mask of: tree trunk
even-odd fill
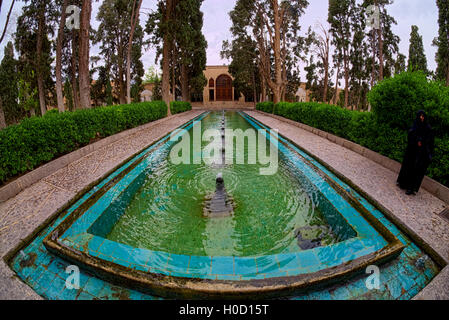
[[[117,79],[119,90],[119,98],[120,104],[125,104],[126,102],[126,87],[123,77],[124,79],[123,60],[123,55],[119,54],[118,59],[118,81]],[[119,52],[121,51],[119,47]]]
[[[172,97],[173,101],[176,101],[176,64],[177,60],[176,49],[176,40],[173,40],[172,51],[172,85],[171,83],[172,91]]]
[[[327,59],[324,64],[325,72],[324,81],[323,98],[322,100],[324,104],[325,103],[329,100],[327,98],[328,92],[329,74],[329,60]]]
[[[266,96],[266,89],[264,77],[263,73],[259,67],[259,73],[261,88],[261,95],[260,102],[265,102]]]
[[[375,42],[376,38],[375,31],[374,28],[371,33],[372,35],[372,46],[373,54],[372,61],[371,80],[371,88],[375,87],[374,86],[375,80],[375,73],[376,67],[375,69],[376,55],[376,47]]]
[[[349,66],[348,57],[346,53],[345,54],[344,59],[345,85],[345,99],[344,106],[347,110],[349,103]]]
[[[255,71],[256,73],[255,69],[252,76],[253,78],[253,94],[254,104],[255,108],[257,104],[257,97],[256,80]]]
[[[90,38],[89,40],[92,5],[91,0],[83,0],[80,24],[79,54],[79,79],[80,101],[80,106],[84,109],[91,108],[91,101],[90,90],[91,84],[89,70],[89,60]]]
[[[6,122],[4,112],[3,110],[1,96],[0,99],[0,130],[6,128]]]
[[[76,52],[77,44],[77,31],[73,29],[72,34],[72,47],[71,68],[71,84],[72,88],[73,104],[74,109],[76,110],[80,109],[80,97],[78,88],[77,73],[77,66],[78,66],[77,62],[79,61],[77,51]]]
[[[447,67],[446,74],[446,86],[449,86],[449,62]]]
[[[172,43],[171,38],[168,32],[165,32],[163,39],[163,55],[162,60],[163,58],[162,67],[162,83],[161,87],[163,101],[167,104],[168,110],[168,115],[171,116],[170,105],[171,100],[170,95],[170,55],[172,48]],[[167,23],[171,18],[173,9],[173,0],[167,0],[166,5],[164,17],[164,21]]]
[[[42,55],[43,39],[45,35],[44,33],[45,23],[45,8],[44,4],[41,4],[39,11],[38,27],[37,38],[37,48],[36,46],[37,60],[36,62],[37,80],[39,103],[42,117],[46,112],[45,89],[42,67]]]
[[[127,104],[131,104],[131,61],[132,47],[135,30],[137,24],[139,20],[140,10],[142,2],[142,0],[139,0],[137,8],[135,7],[136,1],[136,0],[133,1],[133,6],[131,20],[131,27],[127,53],[126,79],[126,86],[127,84],[126,92],[126,96]]]
[[[56,55],[56,65],[55,69],[56,81],[56,85],[57,104],[59,112],[65,112],[63,89],[62,80],[62,51],[64,32],[64,28],[66,21],[66,9],[68,4],[68,0],[64,0],[62,5],[62,9],[60,22],[59,27],[57,40]]]
[[[281,45],[281,34],[280,30],[281,26],[280,24],[279,9],[279,5],[277,0],[273,1],[274,27],[274,45],[275,69],[275,87],[273,88],[274,98],[274,104],[281,102],[282,90],[282,84],[283,80],[282,73]]]
[[[382,20],[380,16],[378,33],[379,43],[379,54],[378,52],[379,58],[379,81],[382,81],[384,77],[383,75],[384,71],[384,66],[383,59],[384,61],[383,52],[383,44],[382,25]],[[378,6],[378,1],[376,0],[374,0],[374,4],[377,8]],[[379,7],[379,11],[380,13],[380,9]]]
[[[335,89],[333,103],[335,105],[337,104],[338,88],[338,82],[340,74],[340,66],[339,64],[337,68],[336,79]]]
[[[384,66],[383,47],[383,43],[382,30],[380,25],[380,28],[378,32],[379,36],[379,81],[382,81],[384,78]]]
[[[181,82],[182,100],[185,102],[189,101],[191,99],[189,98],[190,94],[189,90],[188,71],[187,67],[184,63],[182,64],[181,65]]]

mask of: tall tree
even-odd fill
[[[172,50],[173,50],[174,33],[170,25],[173,24],[176,4],[177,4],[178,0],[167,0],[165,2],[160,0],[160,6],[162,13],[162,22],[161,29],[163,36],[162,61],[162,81],[161,86],[162,94],[162,98],[168,106],[168,114],[170,117],[171,113],[170,104],[171,100],[170,93],[170,64],[173,54]]]
[[[89,68],[90,64],[90,32],[91,24],[92,0],[83,0],[82,5],[80,21],[79,40],[79,85],[80,107],[84,109],[91,108],[91,95],[90,91],[91,85],[91,80]]]
[[[130,24],[130,30],[128,43],[127,54],[126,76],[127,92],[126,90],[127,103],[130,104],[131,102],[131,60],[133,45],[134,36],[137,24],[139,24],[140,10],[142,4],[142,0],[132,0],[132,6]]]
[[[324,103],[329,101],[328,92],[329,94],[330,61],[331,39],[330,31],[325,28],[322,23],[318,23],[316,27],[320,30],[318,34],[309,27],[308,36],[306,42],[306,47],[310,48],[311,53],[315,56],[319,58],[318,64],[314,64],[311,60],[308,70],[309,74],[308,79],[310,80],[315,78],[312,75],[317,67],[318,67],[322,74],[322,83],[319,87],[321,91],[320,98],[319,100]],[[313,87],[312,83],[308,81],[308,86]],[[316,93],[315,96],[316,99]]]
[[[203,14],[201,11],[201,6],[204,0],[181,0],[176,7],[176,32],[177,45],[179,52],[178,58],[179,64],[179,81],[181,89],[182,101],[190,101],[191,92],[202,92],[207,81],[204,76],[203,72],[206,66],[206,54],[207,42],[202,32],[203,24]]]
[[[160,0],[158,4],[158,10],[151,13],[147,22],[145,31],[151,36],[148,43],[157,48],[156,63],[161,59],[162,69],[162,79],[161,86],[162,98],[168,105],[173,97],[175,98],[177,87],[181,88],[180,92],[183,100],[190,101],[190,92],[202,92],[206,82],[203,73],[206,63],[206,53],[207,43],[202,33],[203,19],[203,15],[200,9],[203,0]]]
[[[409,47],[408,70],[416,71],[419,70],[428,73],[426,56],[424,51],[424,47],[422,37],[419,33],[418,27],[412,24],[411,30],[410,43]]]
[[[350,62],[351,66],[350,71],[350,94],[349,98],[351,107],[364,110],[368,107],[366,96],[369,90],[369,86],[372,60],[369,53],[369,42],[365,32],[366,26],[366,20],[365,11],[361,5],[356,5],[355,12],[353,19],[353,23],[352,38],[350,56]]]
[[[253,41],[249,35],[243,34],[234,34],[234,39],[230,42],[226,40],[223,44],[221,53],[221,57],[232,61],[229,66],[229,72],[234,77],[233,86],[237,93],[243,93],[246,98],[250,97],[255,103],[259,99],[257,98],[261,93],[261,83],[258,57],[257,44]]]
[[[238,0],[233,10],[233,14],[238,21],[238,26],[242,31],[246,28],[253,36],[257,44],[257,48],[259,55],[259,67],[264,84],[268,86],[273,94],[273,99],[275,103],[280,102],[286,95],[289,88],[289,78],[298,74],[291,69],[296,66],[296,62],[299,54],[304,43],[304,39],[299,35],[300,27],[300,18],[308,5],[308,1],[304,0],[287,1],[269,0],[258,0],[254,1],[246,0]]]
[[[437,5],[439,10],[439,16],[438,20],[439,28],[438,37],[433,40],[433,45],[437,47],[436,59],[437,65],[436,76],[438,80],[445,81],[447,87],[449,84],[449,4],[447,0],[436,0]]]
[[[241,9],[242,3],[237,3],[235,8],[229,13],[232,23],[231,29],[232,41],[224,40],[222,46],[221,57],[232,61],[229,66],[229,73],[234,77],[233,85],[237,93],[242,93],[247,97],[252,97],[253,102],[262,101],[267,97],[264,89],[262,71],[260,68],[261,62],[261,54],[258,47],[258,43],[248,33],[246,28],[248,23],[246,19],[247,16],[243,14]]]
[[[104,0],[100,8],[97,19],[100,23],[98,30],[95,36],[95,42],[100,44],[100,54],[105,62],[104,65],[109,71],[114,81],[115,92],[119,99],[119,103],[123,104],[128,102],[128,96],[131,100],[131,88],[133,80],[130,73],[143,77],[143,67],[140,62],[143,37],[143,32],[139,22],[139,16],[136,12],[140,12],[139,3],[133,0]],[[129,84],[129,94],[128,91],[128,82]]]
[[[9,42],[5,48],[3,58],[0,65],[0,79],[2,79],[2,84],[0,87],[0,97],[4,113],[5,120],[5,124],[10,124],[18,122],[24,115],[23,110],[19,107],[18,100],[18,85],[17,62],[14,56],[14,48],[12,42]]]
[[[355,7],[355,0],[329,0],[329,10],[328,21],[331,26],[331,33],[333,37],[332,41],[335,47],[335,55],[342,59],[345,84],[344,95],[344,107],[348,109],[349,101],[349,91],[350,69],[350,60],[351,38],[352,24]]]
[[[362,6],[367,9],[371,5],[378,7],[379,19],[379,23],[378,28],[373,28],[370,33],[372,59],[372,76],[371,85],[373,86],[377,81],[381,81],[386,77],[391,76],[397,55],[399,54],[399,46],[400,38],[393,32],[392,27],[397,24],[396,20],[388,13],[387,6],[392,4],[394,0],[364,0]]]
[[[55,6],[54,2],[47,0],[27,0],[21,15],[18,19],[17,27],[15,35],[15,45],[19,55],[19,72],[25,77],[24,81],[37,88],[39,100],[40,112],[43,116],[46,111],[47,100],[54,95],[53,91],[54,85],[51,74],[51,66],[53,61],[51,54],[51,41],[49,40],[53,35],[53,28],[55,13]]]

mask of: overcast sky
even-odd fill
[[[393,29],[396,34],[401,38],[400,51],[407,56],[411,29],[411,25],[417,25],[422,36],[427,57],[429,69],[435,70],[436,66],[435,58],[436,48],[432,46],[432,42],[438,33],[438,11],[435,0],[395,0],[393,5],[388,7],[389,13],[397,20],[398,24]],[[235,4],[236,0],[205,0],[202,7],[204,14],[204,26],[203,31],[208,42],[207,59],[207,65],[219,65],[229,63],[220,58],[220,52],[223,40],[230,39],[230,35],[229,30],[231,25],[229,14]],[[306,10],[305,14],[302,18],[303,31],[307,30],[309,26],[313,26],[318,22],[325,24],[327,20],[327,14],[328,0],[309,0],[309,6]],[[21,0],[16,6],[13,16],[13,23],[9,25],[7,39],[4,40],[0,49],[0,57],[3,57],[3,48],[11,36],[15,29],[15,21],[20,14],[22,3]],[[142,6],[141,20],[143,26],[146,19],[146,13],[155,8],[157,0],[144,0]],[[150,48],[143,53],[143,62],[146,68],[154,64],[154,49]],[[10,4],[12,0],[4,0],[2,11],[0,16],[1,26],[2,30]],[[98,11],[99,3],[94,1],[93,19],[94,21]],[[93,21],[93,25],[95,28],[98,24]],[[95,54],[96,48],[92,48],[93,54]]]

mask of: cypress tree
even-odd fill
[[[437,47],[436,60],[437,63],[436,78],[446,83],[446,86],[449,86],[449,2],[446,0],[438,0],[436,1],[439,11],[439,19],[438,17],[439,30],[438,37],[434,39],[433,45]]]
[[[411,28],[410,44],[409,48],[408,71],[417,71],[419,70],[428,73],[426,56],[424,50],[423,42],[422,37],[419,33],[418,27],[414,25]]]

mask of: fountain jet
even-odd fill
[[[228,195],[224,185],[224,181],[222,173],[218,173],[216,180],[216,190],[210,199],[206,199],[205,206],[203,210],[203,216],[210,218],[219,218],[232,216],[234,213],[234,208],[232,198]]]

